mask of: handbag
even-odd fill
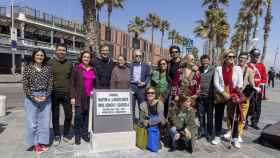
[[[147,141],[148,137],[147,130],[146,128],[138,124],[136,126],[136,146],[141,149],[144,150],[147,148]]]
[[[221,93],[217,92],[215,92],[214,97],[214,103],[217,104],[222,104],[227,102],[228,101]],[[229,94],[229,88],[227,87],[225,87],[225,91]]]

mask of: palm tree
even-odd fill
[[[176,34],[178,34],[178,32],[174,29],[170,31],[168,35],[168,39],[171,40],[171,45],[175,44],[174,43],[174,39],[175,41]]]
[[[160,50],[160,54],[163,55],[163,41],[165,33],[165,32],[169,30],[170,24],[167,20],[163,20],[160,22],[160,26],[161,38],[161,43]]]
[[[111,17],[113,9],[114,8],[123,8],[123,1],[125,0],[96,0],[98,8],[98,11],[100,11],[102,7],[106,5],[107,6],[108,18],[108,26],[110,29],[111,25]]]
[[[96,17],[96,10],[94,1],[90,0],[81,0],[81,4],[83,9],[83,19],[85,34],[86,38],[85,49],[89,49],[90,51],[95,50],[97,50],[97,41],[96,30],[94,26],[95,21]]]
[[[147,18],[146,19],[146,27],[150,27],[151,29],[152,34],[151,39],[151,49],[150,58],[152,61],[153,50],[154,52],[153,48],[154,38],[154,33],[155,29],[158,29],[160,25],[160,21],[161,21],[159,16],[154,13],[149,13]]]
[[[136,16],[128,25],[128,31],[129,33],[133,33],[135,35],[133,35],[135,40],[138,40],[139,35],[145,32],[145,20],[140,17]],[[136,48],[134,44],[133,46],[135,48]]]
[[[272,0],[267,0],[267,7],[265,20],[264,29],[264,39],[263,52],[261,58],[261,62],[264,62],[265,57],[267,48],[269,35],[271,25],[272,17],[273,19],[272,14]]]
[[[213,64],[217,64],[216,62],[216,58],[218,57],[219,49],[223,49],[223,47],[229,34],[230,27],[226,20],[226,14],[224,11],[224,9],[220,8],[220,4],[224,5],[228,5],[229,1],[230,0],[204,0],[203,2],[203,6],[205,6],[208,8],[205,13],[205,19],[197,22],[198,24],[194,29],[194,33],[199,37],[210,40],[209,41],[209,52],[209,56],[211,57],[211,61]]]
[[[250,0],[252,1],[251,6],[251,10],[253,13],[255,17],[254,29],[253,34],[253,39],[256,38],[258,29],[259,21],[259,17],[261,17],[263,12],[263,7],[265,3],[266,0]]]

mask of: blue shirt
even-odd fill
[[[134,65],[133,70],[132,82],[135,83],[139,83],[141,80],[141,63],[137,65]]]

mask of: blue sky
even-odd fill
[[[190,38],[193,38],[196,46],[202,51],[204,40],[201,39],[194,36],[193,31],[194,26],[195,28],[196,21],[203,18],[203,11],[206,9],[201,6],[202,0],[125,0],[124,9],[118,9],[113,11],[112,20],[112,25],[113,25],[125,31],[127,30],[127,26],[130,20],[135,16],[145,17],[150,11],[154,12],[171,23],[173,29],[174,28],[183,35]],[[68,19],[82,21],[82,9],[80,4],[80,0],[15,0],[17,4],[24,5],[39,9],[46,12]],[[270,36],[269,42],[268,53],[265,62],[267,66],[271,66],[273,63],[276,50],[277,44],[280,43],[279,39],[280,31],[280,0],[273,0],[273,8],[272,15],[273,13],[272,30]],[[230,5],[226,7],[226,11],[228,15],[228,20],[231,25],[231,29],[233,32],[233,24],[235,23],[238,11],[240,7],[241,0],[230,0]],[[263,20],[261,20],[259,27],[259,48],[263,49],[262,48],[263,38]],[[106,9],[103,9],[101,13],[101,20],[105,22],[107,19]],[[0,0],[0,5],[5,5],[9,4],[10,0]],[[151,32],[149,29],[143,36],[146,38],[150,39]],[[160,35],[159,31],[156,34],[156,40],[159,44]],[[169,40],[165,39],[164,44],[167,48],[170,44]],[[277,62],[278,66],[280,62],[280,54],[279,56],[279,62]]]

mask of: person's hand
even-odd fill
[[[144,122],[143,123],[146,128],[149,124],[149,120],[144,120]]]
[[[175,62],[178,63],[182,60],[181,59],[180,57],[177,57]]]
[[[186,128],[184,129],[185,137],[188,139],[192,138],[191,137],[191,132]]]
[[[145,85],[145,82],[140,81],[138,84],[139,87],[141,87]]]
[[[71,105],[75,105],[75,98],[71,98],[70,103]]]
[[[175,134],[175,138],[173,139],[178,140],[180,139],[180,133],[176,133],[178,134]]]
[[[177,94],[174,99],[175,101],[179,101],[179,96]]]
[[[223,95],[226,100],[229,100],[231,98],[229,94],[227,92],[223,92]]]
[[[44,101],[48,98],[45,96],[39,96],[39,99],[42,101]]]
[[[41,99],[41,96],[34,96],[33,98],[35,102],[39,103],[43,101],[45,101]]]

